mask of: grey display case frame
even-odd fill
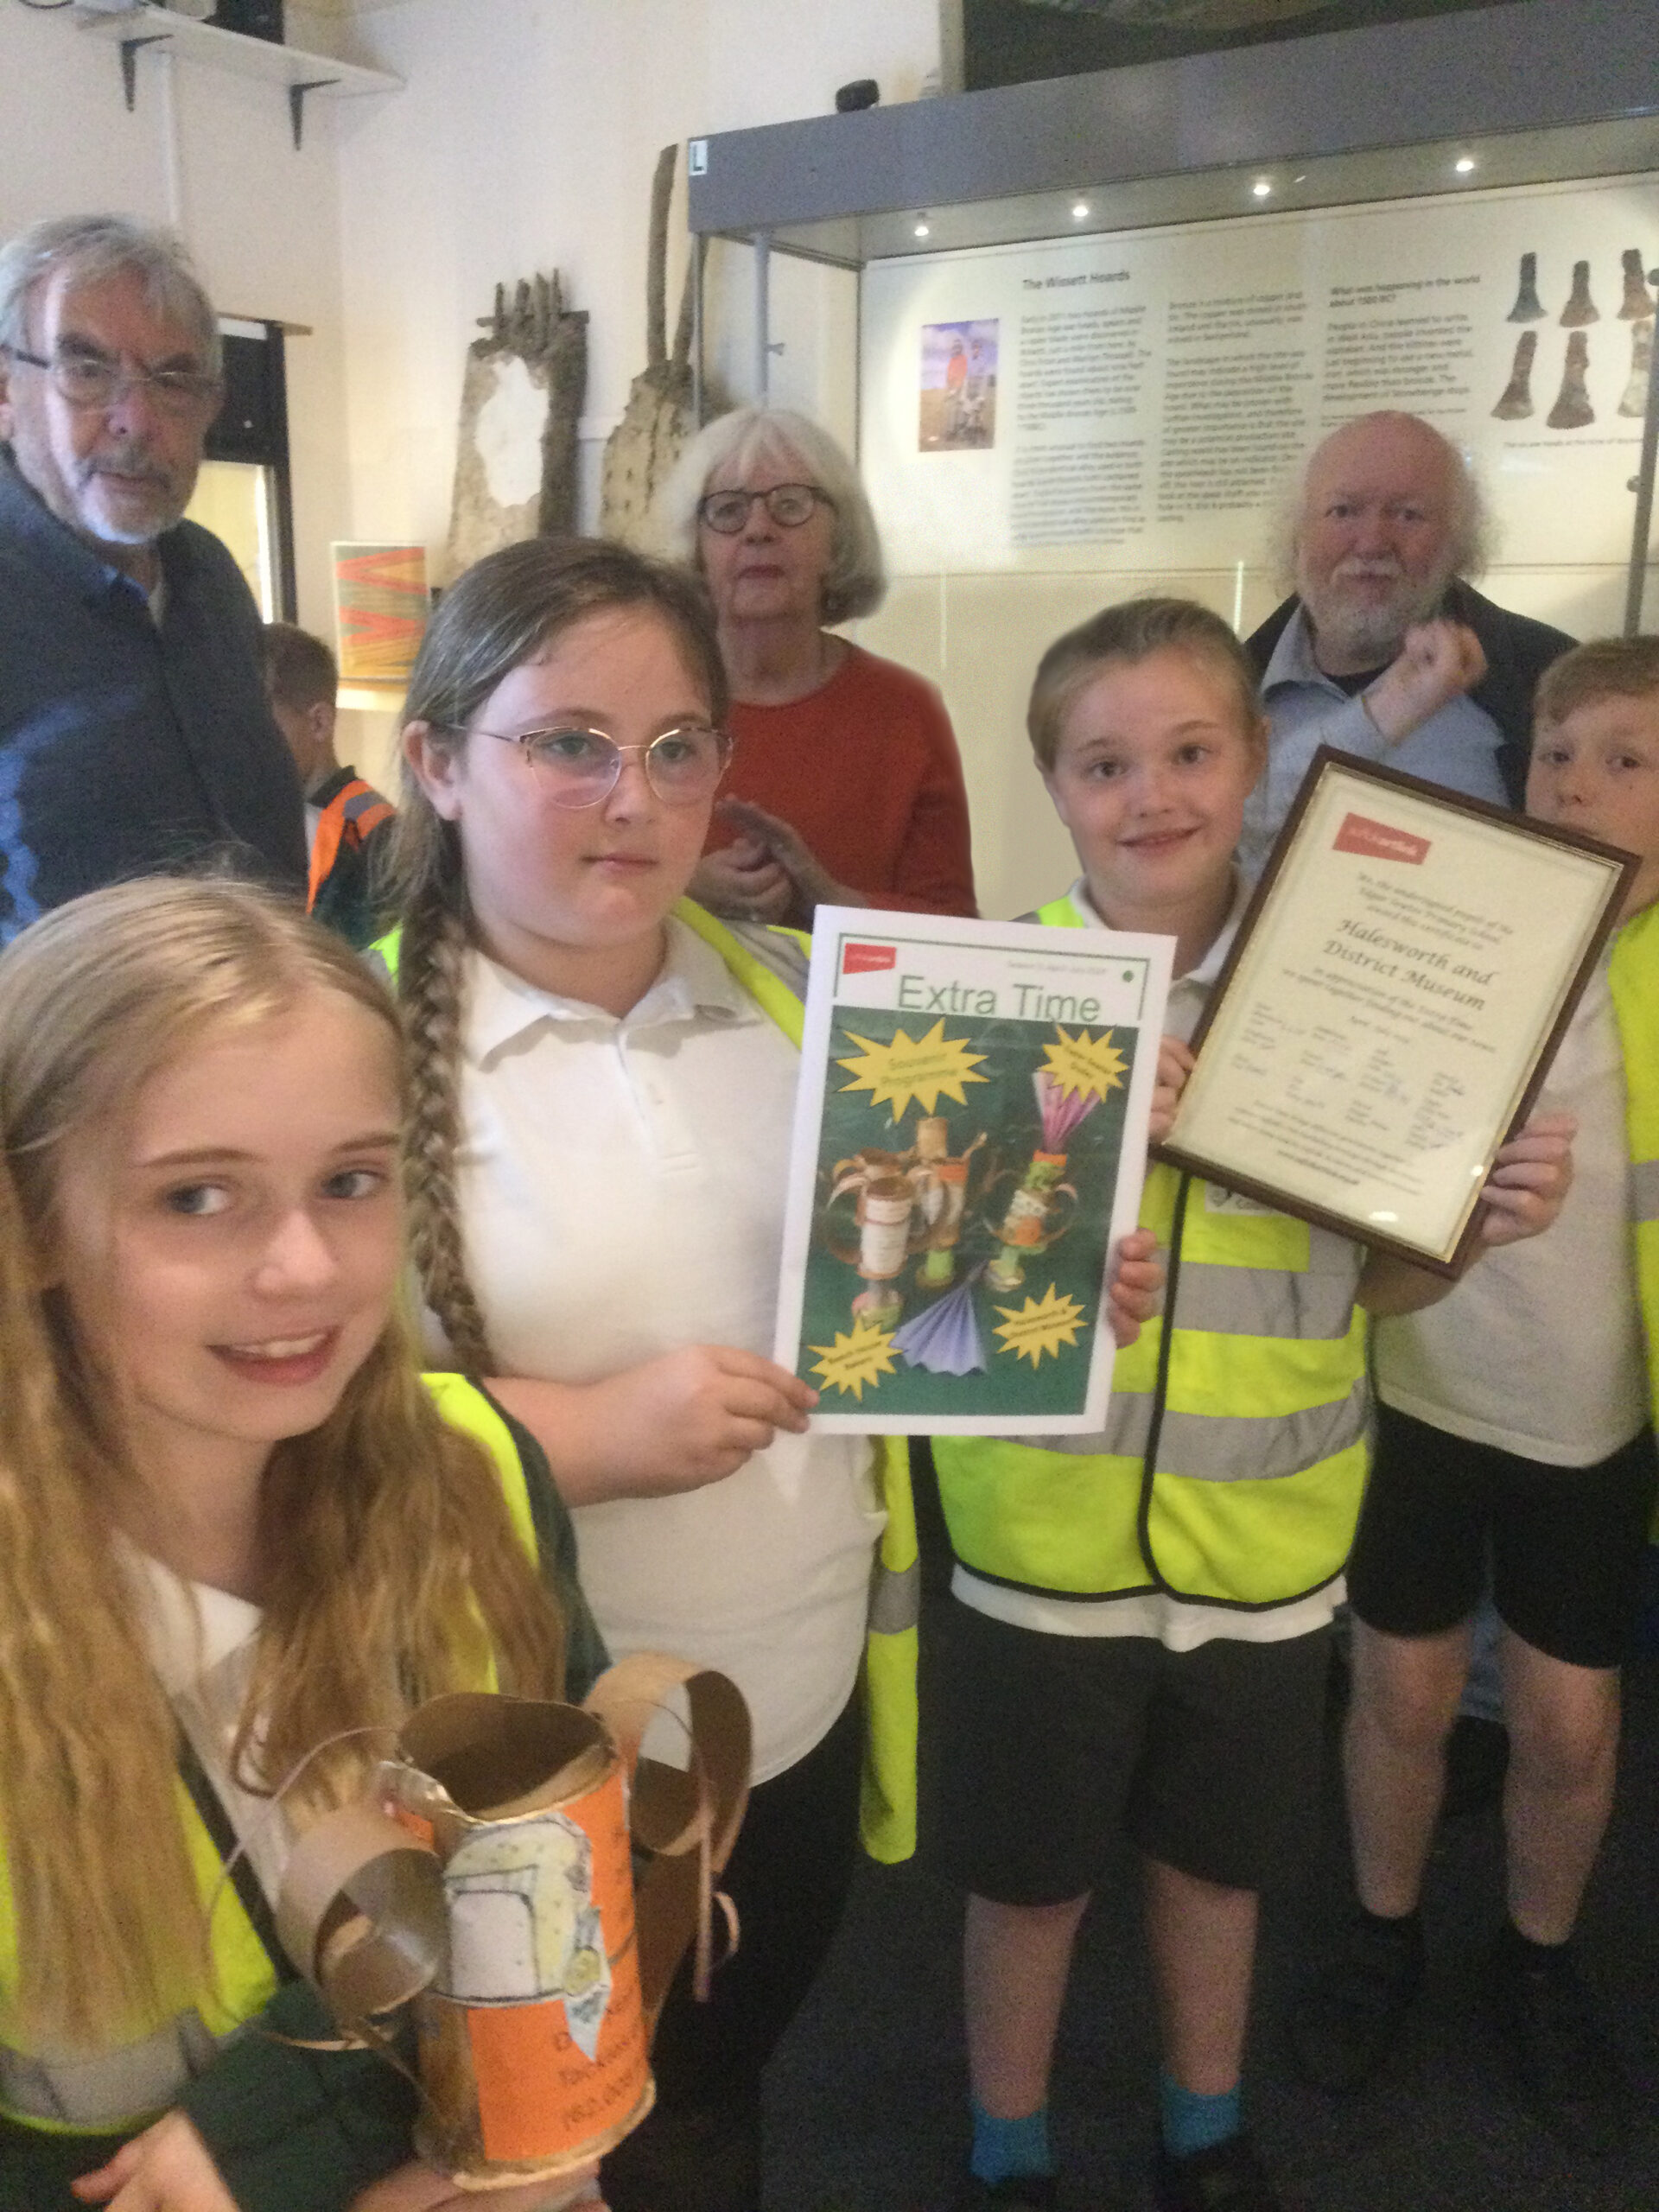
[[[770,255],[779,251],[860,273],[870,260],[1240,214],[1251,205],[1243,178],[1269,182],[1262,207],[1307,209],[1394,198],[1455,194],[1454,160],[1473,155],[1479,187],[1561,181],[1659,169],[1659,0],[1509,0],[1507,4],[692,139],[688,149],[689,224],[694,237],[730,238],[754,250],[755,391],[766,395],[771,363]],[[1659,348],[1656,352],[1635,499],[1625,630],[1640,625],[1659,445]],[[693,253],[697,407],[702,415],[702,254]],[[1088,221],[1071,216],[1079,193],[1087,195]]]

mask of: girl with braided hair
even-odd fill
[[[743,1940],[703,2007],[671,1995],[655,2043],[658,2108],[604,2165],[606,2195],[618,2212],[759,2212],[760,2070],[827,1950],[853,1870],[864,1746],[864,1840],[879,1857],[906,1856],[914,1825],[904,1796],[913,1760],[914,1527],[904,1460],[862,1438],[805,1433],[815,1393],[770,1360],[806,950],[789,931],[719,922],[686,898],[726,760],[726,684],[712,616],[696,579],[607,543],[529,541],[487,556],[447,592],[428,631],[408,691],[404,791],[391,851],[400,931],[385,947],[405,1013],[413,1061],[407,1166],[413,1238],[433,1347],[476,1376],[537,1431],[576,1522],[583,1586],[611,1649],[669,1649],[731,1675],[751,1703],[757,1787],[723,1883],[736,1904]]]
[[[609,543],[532,540],[485,558],[443,595],[408,691],[403,799],[391,852],[396,936],[383,946],[404,1009],[413,1069],[405,1161],[412,1240],[433,1351],[489,1386],[537,1430],[576,1522],[584,1586],[613,1652],[669,1649],[729,1673],[752,1705],[757,1788],[724,1885],[736,1900],[743,1940],[704,2008],[671,1996],[655,2045],[658,2109],[605,2167],[610,2202],[751,2212],[758,2206],[760,2071],[828,1948],[855,1858],[861,1728],[855,1702],[874,1548],[885,1518],[868,1442],[804,1435],[814,1394],[769,1357],[805,953],[798,939],[752,925],[728,930],[684,900],[726,759],[726,687],[710,614],[695,580]]]
[[[395,1295],[403,1255],[397,1160],[403,1085],[398,1016],[381,983],[335,937],[249,886],[145,880],[91,893],[35,922],[0,957],[0,2204],[60,2212],[78,2203],[149,2212],[455,2212],[454,2183],[410,2158],[411,2095],[379,2056],[294,2044],[335,2032],[285,1957],[270,1910],[293,1833],[359,1787],[390,1727],[427,1696],[490,1682],[536,1697],[582,1693],[602,1655],[578,1592],[547,1470],[531,1440],[457,1376],[420,1378]],[[493,2201],[541,2207],[545,2185]]]

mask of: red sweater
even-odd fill
[[[827,683],[803,699],[781,706],[733,702],[728,721],[736,747],[721,793],[752,802],[790,823],[835,879],[888,907],[973,916],[976,911],[967,802],[956,741],[942,699],[935,688],[911,671],[853,645]],[[736,833],[715,814],[708,849],[729,842]]]

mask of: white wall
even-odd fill
[[[442,543],[447,523],[464,350],[499,282],[557,267],[572,305],[590,313],[586,433],[596,453],[645,361],[645,261],[650,181],[658,148],[673,140],[830,110],[836,86],[855,76],[876,75],[888,100],[914,98],[938,60],[938,0],[490,0],[487,9],[442,0],[404,0],[356,16],[351,53],[407,79],[404,94],[343,111],[340,149],[353,495],[360,534]],[[737,382],[749,369],[747,252],[716,247],[712,261],[717,351]],[[805,323],[779,388],[812,402],[829,347],[810,344]],[[827,279],[827,307],[796,302],[797,272],[781,272],[791,321],[817,313],[850,315],[850,284]],[[671,327],[684,254],[683,200],[676,195],[670,287]],[[842,347],[825,400],[830,412],[846,412],[851,346]]]
[[[584,521],[594,518],[601,447],[645,360],[645,285],[650,184],[659,148],[688,137],[830,111],[839,84],[874,74],[888,101],[914,99],[940,60],[937,0],[398,0],[356,10],[339,28],[342,55],[400,75],[408,89],[391,99],[339,107],[349,493],[355,533],[363,539],[426,543],[438,576],[447,533],[464,353],[499,282],[557,269],[570,306],[588,311],[588,382],[582,434]],[[855,431],[855,288],[849,277],[775,261],[774,308],[789,349],[774,371],[773,397],[817,412],[850,442]],[[739,397],[753,388],[749,253],[716,244],[709,264],[710,359]],[[385,762],[391,719],[363,715],[351,731],[365,772]],[[669,328],[677,312],[686,245],[683,182],[671,222]]]
[[[583,452],[591,518],[601,447],[645,359],[645,267],[649,186],[658,149],[670,141],[829,111],[841,82],[874,74],[887,100],[914,99],[939,61],[938,0],[289,0],[289,43],[386,69],[406,80],[404,92],[360,100],[308,102],[304,150],[296,155],[280,88],[141,54],[137,112],[124,110],[115,45],[81,29],[72,11],[38,12],[0,3],[0,237],[41,216],[105,207],[179,226],[226,310],[310,326],[288,345],[300,621],[333,635],[328,543],[336,537],[425,543],[436,556],[446,537],[463,355],[498,282],[557,267],[574,306],[589,310],[589,376]],[[790,350],[773,372],[775,396],[819,410],[850,439],[855,336],[850,280],[780,264],[773,285]],[[752,359],[747,252],[718,247],[711,259],[711,353],[741,393]],[[346,741],[378,768],[390,743],[390,716],[348,715]],[[685,245],[683,187],[672,223],[670,324],[677,302]]]
[[[176,226],[191,246],[210,292],[223,311],[311,326],[315,335],[292,338],[287,345],[301,621],[327,632],[332,624],[327,542],[350,534],[341,332],[340,196],[331,104],[311,103],[302,152],[293,149],[285,97],[278,87],[149,52],[139,54],[137,107],[130,116],[123,104],[118,49],[112,41],[83,29],[72,12],[0,8],[0,237],[42,217],[105,208]]]

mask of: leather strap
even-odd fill
[[[243,1848],[229,1815],[193,1745],[181,1735],[177,1757],[178,1773],[197,1813],[227,1870],[226,1876],[254,1932],[268,1956],[280,1986],[298,1980],[300,1971],[281,1936],[271,1906]]]

